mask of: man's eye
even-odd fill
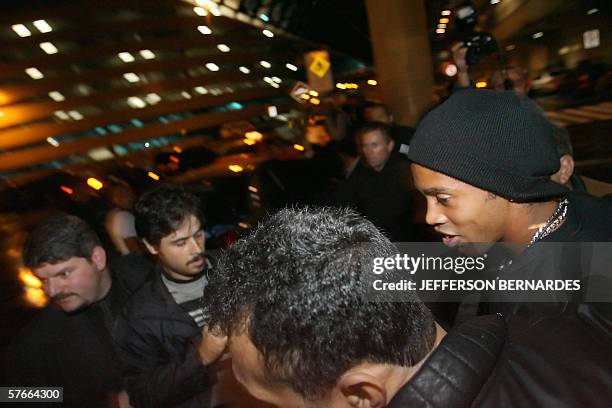
[[[176,241],[176,246],[180,247],[185,246],[185,242],[187,241],[178,241],[177,243]]]
[[[65,277],[63,278],[70,276],[70,275],[72,271],[65,271],[60,274],[58,275],[61,277]]]
[[[436,196],[437,202],[443,205],[445,205],[449,203],[450,197],[448,196]]]

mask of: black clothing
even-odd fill
[[[207,407],[210,403],[211,376],[208,368],[203,365],[198,357],[197,346],[201,338],[201,331],[191,316],[177,304],[162,281],[161,274],[161,267],[159,267],[154,278],[140,289],[128,303],[125,309],[125,317],[116,333],[117,350],[124,364],[124,385],[130,397],[130,403],[135,407],[169,407],[173,406],[190,407]]]
[[[352,206],[359,212],[380,228],[394,241],[407,241],[411,239],[413,212],[413,197],[412,178],[408,162],[391,155],[382,170],[378,172],[369,167],[359,163],[351,175],[346,181],[336,192],[334,198],[335,204]]]
[[[415,129],[411,127],[398,125],[396,124],[390,124],[390,135],[393,140],[395,144],[394,148],[394,152],[404,154],[408,153],[406,149],[410,144],[413,136],[415,132]],[[402,145],[407,146],[402,149]]]
[[[526,314],[525,319],[515,321],[521,330],[507,330],[502,318],[495,314],[471,319],[450,332],[446,336],[413,377],[394,397],[387,407],[392,408],[423,407],[444,408],[490,407],[494,408],[557,407],[609,407],[612,400],[612,380],[609,356],[612,351],[612,343],[609,336],[601,336],[580,323],[578,316],[546,317],[534,323]],[[550,342],[544,343],[541,338],[551,338]]]
[[[6,357],[6,385],[17,386],[62,386],[64,391],[64,405],[79,407],[103,407],[114,406],[116,395],[121,389],[121,369],[118,357],[114,349],[111,334],[116,329],[119,316],[131,293],[130,287],[137,286],[137,279],[132,279],[127,285],[120,266],[116,265],[112,272],[112,286],[105,298],[94,304],[79,311],[68,314],[51,304],[39,312],[34,318],[14,340],[7,350]]]

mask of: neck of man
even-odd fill
[[[554,201],[550,201],[538,203],[512,203],[514,210],[512,215],[509,219],[509,224],[506,233],[502,239],[502,242],[528,245],[539,227],[545,226],[548,221],[555,211],[558,205],[558,201]],[[557,228],[559,228],[563,223],[562,221]]]
[[[387,399],[387,404],[398,393],[401,388],[405,386],[420,369],[424,363],[439,345],[447,333],[443,328],[436,323],[436,337],[432,348],[428,354],[419,362],[415,365],[410,367],[396,366],[392,366],[387,380],[385,386],[388,398]]]
[[[111,288],[112,284],[112,277],[108,267],[101,271],[99,291],[96,301],[97,302],[105,298],[108,294]]]

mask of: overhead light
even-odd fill
[[[204,25],[201,25],[197,28],[199,32],[205,35],[213,34],[210,28],[208,26]]]
[[[155,173],[151,171],[150,170],[147,174],[149,177],[156,181],[158,181],[160,180],[160,176]]]
[[[215,16],[220,16],[222,15],[221,10],[217,7],[212,7],[211,9],[210,7],[210,12]]]
[[[270,82],[269,84],[273,87],[276,88],[280,88],[280,85],[274,82]]]
[[[452,63],[448,63],[444,69],[445,76],[452,77],[456,75],[458,71],[458,69],[456,65]]]
[[[228,166],[229,170],[236,173],[242,172],[244,170],[242,166],[235,164],[233,164]]]
[[[202,7],[198,7],[200,6],[193,8],[194,13],[200,16],[207,16],[208,14],[208,12]]]
[[[52,99],[57,102],[60,102],[65,100],[65,97],[58,91],[52,91],[48,93],[48,96]]]
[[[336,83],[336,87],[339,89],[346,89],[346,85],[342,83]]]
[[[263,78],[264,81],[268,83],[270,83],[275,82],[272,79],[272,78],[266,76],[266,77]]]
[[[128,73],[124,73],[123,76],[126,80],[132,83],[137,82],[140,80],[139,76],[136,74],[132,72]]]
[[[533,39],[537,39],[543,37],[544,35],[544,33],[542,32],[536,32],[538,33],[534,33],[532,36]]]
[[[443,18],[440,18],[439,23],[446,24],[450,23],[449,22],[449,18],[445,18],[447,17]]]
[[[293,71],[297,71],[298,69],[298,67],[290,63],[288,63],[284,66],[289,69]]]
[[[283,81],[278,77],[275,76],[271,78],[272,80],[273,81],[277,83],[281,83]]]
[[[225,44],[218,44],[217,47],[221,52],[228,52],[230,51],[230,47]]]
[[[146,106],[146,102],[142,100],[142,99],[138,97],[132,96],[133,97],[128,97],[127,100],[128,105],[129,105],[134,108],[143,108]]]
[[[256,141],[251,139],[243,139],[243,142],[248,145],[255,145],[256,143]]]
[[[440,23],[439,25],[438,23],[438,28],[440,28],[445,29],[447,26],[447,24]]]
[[[273,38],[274,37],[274,33],[271,31],[267,29],[264,29],[262,32],[265,36],[269,38]]]
[[[200,94],[207,94],[208,92],[208,91],[205,87],[199,86],[194,88],[195,91]]]
[[[155,58],[155,54],[150,50],[148,49],[144,49],[146,50],[140,50],[139,52],[142,57],[146,59],[153,59]]]
[[[62,185],[61,184],[60,188],[62,191],[69,195],[73,195],[74,194],[74,190],[72,188]]]
[[[511,51],[515,49],[517,47],[513,44],[509,44],[511,45],[507,45],[505,48],[506,51]]]
[[[207,69],[214,72],[219,71],[219,66],[214,63],[206,63],[205,65]]]
[[[93,177],[91,177],[87,179],[87,183],[88,185],[96,190],[99,190],[103,188],[103,183],[99,180]]]
[[[55,147],[59,147],[60,143],[55,139],[52,137],[47,137],[46,140],[48,143]]]
[[[39,44],[40,48],[48,54],[54,54],[58,53],[58,49],[50,42],[44,42]]]
[[[319,96],[319,93],[318,92],[314,90],[311,90],[307,93],[310,93],[308,94],[315,97]]]
[[[186,99],[190,99],[192,98],[191,94],[187,93],[189,92],[183,91],[182,90],[181,95]]]
[[[243,66],[240,66],[239,69],[242,73],[247,74],[251,73],[250,72],[250,71],[247,67]]]
[[[34,26],[42,33],[47,33],[52,31],[52,27],[44,20],[37,20],[33,22]]]
[[[267,110],[269,118],[270,117],[275,117],[279,114],[278,113],[277,107],[272,105],[273,106],[268,106]]]
[[[451,15],[451,11],[449,10],[443,10],[441,13],[442,16],[447,16]]]
[[[28,37],[32,35],[30,31],[25,25],[21,24],[16,24],[11,27],[20,37]]]
[[[32,79],[40,79],[44,77],[44,76],[41,71],[34,67],[32,67],[25,69],[25,71]]]
[[[310,102],[315,105],[319,105],[320,104],[320,100],[316,98],[312,98],[311,97]]]
[[[79,120],[83,119],[83,115],[78,111],[76,110],[72,110],[68,112],[68,114],[71,118],[75,120]]]
[[[490,4],[493,5],[500,3],[501,0],[490,0]]]
[[[130,53],[128,52],[120,52],[118,55],[118,56],[123,62],[127,63],[135,61],[135,60],[134,56]]]
[[[587,15],[591,15],[599,11],[599,9],[597,8],[593,8],[587,11]]]
[[[159,102],[162,99],[158,94],[154,93],[150,93],[145,96],[145,100],[149,103],[151,104],[155,104]]]
[[[259,15],[259,17],[262,21],[267,22],[269,22],[270,19],[269,18],[267,15],[262,13],[262,14]]]
[[[150,147],[150,143],[149,142],[145,142],[144,145],[145,148],[149,148]]]
[[[377,81],[373,79],[369,79],[367,82],[368,84],[373,86],[377,85]]]
[[[57,117],[62,120],[69,120],[70,118],[64,111],[58,110],[60,111],[55,111],[54,114]]]
[[[245,137],[248,139],[257,141],[261,141],[263,139],[263,135],[261,132],[257,131],[250,131],[245,133]]]
[[[441,28],[437,28],[439,29],[436,29],[436,33],[438,34],[442,34],[445,33],[445,29]]]
[[[475,87],[478,88],[486,88],[488,84],[487,83],[486,81],[478,81],[480,82],[476,82]]]
[[[267,69],[271,68],[271,64],[268,62],[264,60],[262,60],[261,62],[260,60],[260,65],[264,67],[265,68],[269,68]]]
[[[293,147],[296,150],[300,151],[304,151],[305,149],[306,148],[302,145],[298,144],[294,144]]]

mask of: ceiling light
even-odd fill
[[[593,8],[587,11],[587,15],[591,15],[599,11],[599,9],[597,8]]]
[[[214,63],[206,63],[205,65],[207,69],[214,72],[219,71],[219,66]]]
[[[274,82],[270,82],[269,84],[273,87],[275,88],[279,88],[280,86],[280,85]]]
[[[445,33],[445,29],[441,28],[437,28],[439,29],[436,29],[436,33],[438,34],[442,34]]]
[[[25,69],[25,71],[32,79],[40,79],[44,77],[44,75],[38,69],[34,67],[32,67]]]
[[[449,18],[440,18],[439,23],[445,24],[449,23]]]
[[[199,87],[195,87],[194,90],[198,93],[203,94],[207,94],[208,92],[209,91],[205,88],[201,86],[197,86]]]
[[[537,39],[543,37],[544,33],[542,32],[536,32],[538,33],[534,33],[532,36],[533,39]]]
[[[142,99],[138,97],[132,96],[133,97],[128,97],[127,100],[128,105],[129,105],[134,108],[143,108],[147,105],[146,104]]]
[[[20,37],[27,37],[31,36],[31,32],[30,31],[25,25],[21,24],[16,24],[11,27]]]
[[[48,143],[55,147],[57,147],[59,146],[59,142],[55,139],[52,137],[47,137],[46,140]]]
[[[264,15],[263,13],[259,15],[259,17],[262,21],[267,22],[269,22],[269,18],[265,13]]]
[[[210,12],[215,16],[221,16],[222,14],[219,8],[217,7],[212,7],[211,9],[210,7]]]
[[[148,49],[144,49],[146,50],[140,50],[140,52],[139,52],[142,57],[146,59],[153,59],[155,58],[155,54],[150,50]]]
[[[184,91],[182,91],[181,94],[184,98],[189,99],[193,98],[192,97],[188,92]]]
[[[447,24],[440,23],[439,25],[438,23],[438,28],[440,28],[445,29],[447,26]]]
[[[367,80],[367,82],[368,84],[373,86],[377,85],[377,81],[373,79],[371,79]]]
[[[230,47],[225,44],[218,44],[217,47],[220,51],[224,52],[228,52],[230,51]]]
[[[38,20],[33,22],[34,26],[42,33],[47,33],[52,31],[52,27],[44,20]]]
[[[155,104],[160,101],[161,101],[162,98],[157,94],[155,93],[150,93],[145,96],[145,100],[150,104]]]
[[[500,3],[501,0],[490,0],[490,4],[493,5]]]
[[[277,83],[281,83],[283,81],[278,77],[275,76],[271,78],[272,80],[273,81]]]
[[[441,13],[442,16],[447,16],[451,15],[451,11],[449,10],[443,10]]]
[[[274,33],[269,30],[265,29],[261,32],[267,37],[272,38],[274,37]]]
[[[137,82],[140,80],[139,76],[136,74],[132,72],[128,73],[124,73],[123,76],[126,80],[132,83]]]
[[[289,69],[293,71],[297,71],[298,69],[298,67],[290,63],[288,63],[284,66]]]
[[[242,73],[247,74],[251,73],[250,72],[250,71],[247,67],[243,66],[240,66],[239,69]]]
[[[128,52],[120,52],[118,55],[118,56],[123,62],[127,63],[135,61],[135,60],[134,56],[130,53]]]
[[[74,110],[72,110],[68,112],[68,115],[75,120],[79,120],[83,119],[83,115],[78,111]]]
[[[272,105],[267,108],[268,116],[271,117],[275,117],[279,114],[278,113],[277,107]]]
[[[202,7],[194,7],[193,9],[194,13],[200,16],[204,16],[208,15],[208,12]]]
[[[207,26],[203,25],[199,26],[198,27],[198,31],[203,34],[206,35],[212,34],[212,33],[211,29]]]
[[[64,120],[68,120],[69,118],[69,116],[63,111],[59,110],[54,112],[54,115],[60,119]]]
[[[336,83],[336,87],[339,89],[346,89],[346,85],[342,83]]]
[[[505,49],[507,51],[511,51],[515,49],[517,47],[513,44],[506,46]]]
[[[262,60],[261,62],[260,60],[260,65],[264,67],[265,68],[269,68],[267,69],[271,68],[271,64],[268,62],[264,60]]]
[[[48,96],[52,99],[57,102],[60,102],[65,100],[65,98],[60,92],[56,91],[53,91],[48,93]]]

